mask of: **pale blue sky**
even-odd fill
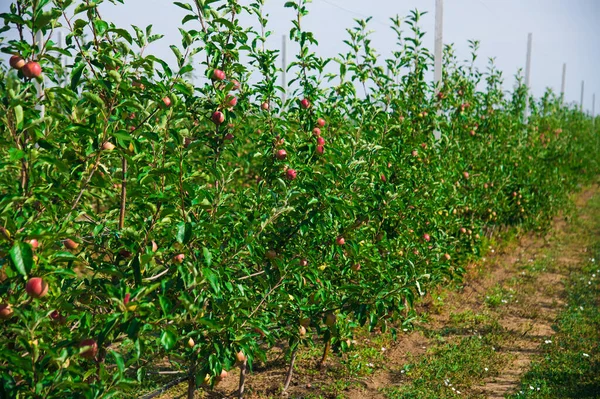
[[[559,92],[563,62],[567,63],[566,99],[570,102],[579,102],[581,81],[586,81],[584,108],[591,110],[592,93],[596,93],[596,115],[600,107],[600,0],[445,0],[444,43],[454,43],[460,60],[468,56],[467,40],[474,39],[481,41],[479,65],[484,68],[489,57],[495,57],[497,66],[504,72],[506,89],[511,89],[514,83],[513,74],[525,65],[527,33],[533,32],[533,51],[531,83],[533,94],[540,96],[547,86]],[[433,50],[433,32],[435,0],[313,0],[310,13],[304,22],[304,27],[314,32],[319,43],[317,53],[322,56],[335,56],[342,48],[347,29],[353,25],[353,19],[372,16],[373,44],[380,54],[386,55],[394,48],[395,37],[387,25],[388,18],[395,15],[406,16],[412,8],[430,12],[422,21],[423,28],[428,34],[425,38],[426,46]],[[172,4],[172,0],[126,0],[125,5],[113,6],[107,3],[102,7],[103,17],[121,26],[153,24],[155,33],[164,33],[166,37],[152,46],[151,52],[172,61],[172,55],[167,45],[180,43],[178,28],[185,12]],[[270,28],[274,33],[269,44],[274,48],[281,48],[281,34],[288,34],[293,16],[293,10],[283,8],[284,0],[266,0],[266,11],[269,15]],[[10,1],[0,0],[0,12],[6,12]],[[253,23],[248,18],[243,23]],[[192,29],[192,22],[185,26]],[[289,47],[290,54],[295,50]]]

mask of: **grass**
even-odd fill
[[[515,399],[592,398],[600,398],[600,267],[598,260],[600,256],[600,245],[594,250],[595,258],[591,258],[583,268],[572,274],[567,283],[567,307],[559,316],[557,323],[557,333],[548,344],[542,346],[542,354],[532,362],[530,371],[523,377],[520,391],[508,398]]]

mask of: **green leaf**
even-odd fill
[[[78,86],[83,71],[85,67],[85,63],[80,63],[80,64],[74,67],[72,71],[71,78],[71,82],[70,87],[72,91],[76,91],[76,89]]]
[[[17,272],[26,277],[31,270],[33,266],[33,252],[31,247],[29,244],[22,242],[15,242],[9,253]]]
[[[16,105],[14,108],[16,121],[17,123],[17,127],[19,130],[23,128],[23,109],[21,105]]]
[[[168,351],[175,347],[176,341],[176,334],[169,330],[165,330],[161,333],[160,342],[166,351]]]
[[[192,235],[192,227],[190,223],[180,222],[178,225],[178,230],[176,238],[179,243],[182,244],[188,243]]]
[[[99,19],[97,19],[93,21],[93,23],[94,25],[99,36],[100,35],[104,35],[104,34],[107,30],[109,26],[107,22]]]
[[[212,255],[210,251],[207,247],[203,247],[203,253],[204,259],[206,266],[210,267],[212,262]]]
[[[142,282],[142,278],[140,264],[140,260],[139,255],[135,256],[131,263],[131,266],[133,270],[135,283],[138,287],[141,286]]]
[[[173,4],[177,5],[177,6],[186,10],[191,11],[193,10],[191,5],[187,3],[184,3],[175,1]]]
[[[220,294],[219,281],[217,274],[212,271],[211,269],[207,268],[203,268],[202,271],[205,278],[206,278],[214,292],[217,294]]]

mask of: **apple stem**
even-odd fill
[[[239,382],[238,399],[243,399],[243,397],[245,386],[245,380],[247,368],[247,358],[240,366],[240,378]]]
[[[298,347],[297,345],[292,352],[291,359],[288,371],[286,377],[283,389],[283,392],[286,392],[290,384],[292,378],[294,365],[296,359]]]

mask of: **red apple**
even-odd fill
[[[12,308],[10,304],[0,304],[0,319],[6,320],[12,317],[13,312]]]
[[[317,153],[321,155],[324,153],[324,146],[322,145],[317,145],[316,150]]]
[[[240,82],[237,80],[233,79],[234,80],[231,80],[232,85],[233,83],[233,90],[239,90],[241,86]]]
[[[324,145],[325,143],[325,141],[323,137],[319,136],[318,138],[317,136],[317,144],[320,145]]]
[[[34,61],[31,61],[27,63],[21,68],[21,70],[24,76],[31,79],[32,78],[36,78],[40,76],[42,72],[42,68],[41,68],[40,64]]]
[[[411,153],[411,154],[413,157],[417,157],[418,155],[418,154],[417,150],[413,150]]]
[[[360,263],[356,263],[352,265],[351,268],[354,271],[359,271],[361,267]]]
[[[304,258],[305,259],[301,259],[300,262],[300,266],[304,267],[308,266],[308,260]]]
[[[261,105],[261,109],[265,111],[269,110],[270,107],[268,102],[263,102]]]
[[[321,131],[320,128],[316,127],[312,130],[313,135],[317,136],[317,137],[321,135]]]
[[[183,263],[185,256],[184,254],[178,254],[173,257],[173,261],[180,264]]]
[[[78,248],[79,244],[71,239],[68,238],[63,241],[64,247],[70,250],[73,250]]]
[[[219,111],[215,111],[212,115],[211,120],[212,118],[213,123],[214,123],[217,125],[219,125],[223,123],[225,119],[225,117],[223,113]]]
[[[25,66],[26,62],[20,55],[12,55],[9,61],[10,66],[15,69],[19,70]]]
[[[338,236],[336,239],[336,244],[340,246],[344,245],[345,243],[345,238],[342,236]]]
[[[48,286],[46,282],[44,282],[42,278],[38,277],[34,277],[29,279],[26,285],[26,291],[29,296],[33,298],[41,298],[45,296],[48,292]]]
[[[285,160],[287,156],[287,152],[283,149],[281,149],[277,151],[275,155],[276,159],[281,160]]]
[[[28,242],[34,250],[38,248],[39,247],[39,243],[37,239],[32,239],[28,241]]]
[[[460,229],[460,233],[462,234],[466,234],[467,232],[466,228],[462,227]]]
[[[305,98],[300,101],[301,108],[302,107],[304,109],[308,109],[310,106],[311,105],[308,99]]]
[[[162,100],[164,104],[167,108],[171,106],[171,99],[167,96],[165,96]]]
[[[124,301],[123,299],[124,304],[128,304],[130,301],[130,297],[131,297],[130,293],[126,293],[124,297]]]
[[[234,135],[232,133],[228,133],[224,136],[224,140],[229,141],[233,141],[234,139]]]
[[[317,121],[317,125],[320,127],[324,127],[326,123],[326,122],[323,118],[319,118]]]
[[[84,358],[89,360],[93,360],[95,359],[98,352],[98,347],[97,342],[93,339],[89,338],[91,339],[85,339],[80,342],[79,347],[81,348],[85,348],[85,350],[79,353]]]
[[[444,253],[444,257],[446,260],[450,260],[451,257],[450,256],[447,252],[445,255]]]
[[[270,260],[274,260],[277,256],[277,252],[275,250],[271,249],[268,249],[265,254],[266,258]]]
[[[428,242],[432,239],[431,238],[429,234],[425,233],[423,236],[424,240]]]
[[[464,173],[463,171],[463,175],[465,179],[469,179],[469,173],[465,171]]]
[[[221,81],[225,79],[226,77],[226,76],[225,72],[219,69],[215,69],[212,74],[212,79],[214,80]]]
[[[233,107],[237,104],[237,98],[233,96],[227,96],[226,100],[228,107],[232,108]]]
[[[293,169],[288,169],[285,174],[285,175],[288,180],[292,180],[296,179],[297,175],[297,172]]]
[[[386,181],[387,183],[387,179],[385,175],[383,174],[381,174],[380,177],[381,181],[385,183]]]
[[[477,133],[473,130],[471,130],[469,134],[472,136],[475,136],[476,134]]]

